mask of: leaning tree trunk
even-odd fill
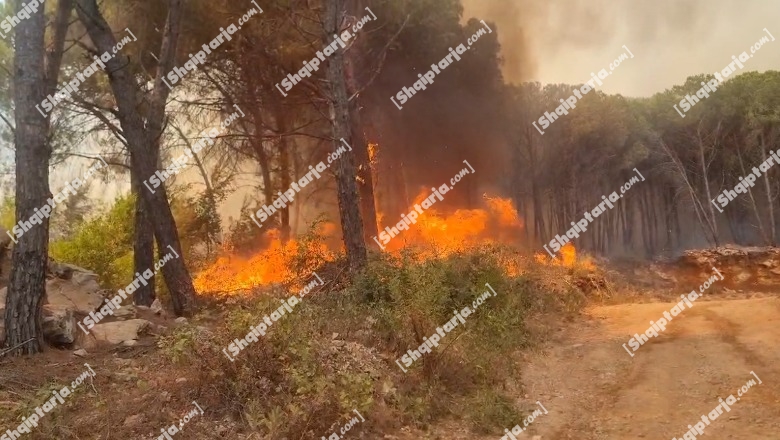
[[[360,202],[356,178],[357,174],[354,154],[347,152],[337,159],[336,173],[338,202],[343,236],[350,268],[355,271],[364,267],[367,261],[367,253],[363,230],[363,221],[360,210]],[[339,50],[334,53],[328,63],[326,74],[330,90],[329,102],[334,134],[334,150],[341,146],[341,139],[345,140],[349,145],[353,145],[352,132],[352,126],[345,77],[343,52]],[[326,3],[324,23],[325,30],[323,37],[324,44],[329,44],[331,37],[339,31],[337,25],[345,12],[344,0],[333,0]]]
[[[49,173],[48,169],[51,150],[48,143],[49,117],[43,118],[35,107],[48,93],[54,93],[72,4],[71,0],[60,0],[57,7],[51,53],[45,56],[45,21],[43,6],[20,22],[16,29],[14,58],[15,150],[16,203],[15,222],[27,221],[35,215],[35,210],[47,206],[47,201],[52,195],[49,188]],[[12,354],[34,354],[42,351],[43,345],[41,313],[45,295],[45,278],[48,256],[49,221],[47,217],[43,217],[40,224],[36,224],[21,236],[13,249],[5,316],[5,345],[13,349]],[[23,5],[21,0],[15,0],[15,11],[20,11]]]
[[[129,59],[120,53],[106,63],[109,80],[118,108],[117,115],[128,143],[132,168],[141,176],[151,176],[157,171],[156,148],[160,139],[168,90],[162,81],[163,76],[172,68],[178,34],[181,0],[171,0],[160,55],[160,62],[149,107],[149,116],[145,125],[137,107],[138,86],[128,67]],[[191,315],[195,306],[195,291],[184,259],[176,225],[168,200],[164,183],[153,192],[145,190],[139,192],[148,210],[153,213],[152,222],[159,251],[164,253],[171,252],[179,255],[162,266],[162,272],[171,295],[174,311],[178,315]],[[80,20],[84,25],[92,41],[100,52],[109,51],[116,43],[116,39],[94,0],[78,0],[78,11]]]

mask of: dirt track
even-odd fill
[[[750,372],[754,371],[763,383],[752,388],[726,412],[705,428],[704,435],[707,439],[726,439],[777,440],[780,436],[780,302],[778,298],[715,301],[697,300],[691,310],[685,310],[669,324],[663,334],[640,347],[633,358],[622,347],[634,333],[640,333],[672,307],[673,303],[631,304],[589,308],[584,321],[564,328],[558,338],[541,354],[531,356],[523,378],[527,400],[542,402],[550,412],[530,425],[525,438],[540,434],[543,440],[574,439],[681,439],[688,429],[719,404],[718,399],[734,394],[753,377]]]

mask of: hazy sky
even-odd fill
[[[599,89],[607,93],[619,93],[629,96],[648,96],[681,83],[690,75],[719,71],[731,62],[731,56],[746,51],[766,34],[763,29],[767,28],[776,38],[780,38],[780,0],[774,0],[463,0],[466,17],[475,17],[497,23],[505,61],[504,72],[508,80],[535,80],[545,83],[580,83],[590,79],[590,72],[605,68],[628,47],[635,57],[622,63]],[[744,71],[780,70],[780,39],[763,46],[745,65]]]

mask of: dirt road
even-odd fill
[[[632,358],[622,346],[636,333],[641,333],[673,307],[673,303],[631,304],[591,308],[587,310],[584,321],[564,328],[544,352],[530,357],[523,379],[527,400],[542,402],[550,413],[535,420],[524,436],[540,435],[543,440],[575,439],[580,440],[611,439],[681,439],[688,430],[719,405],[719,398],[725,399],[751,380],[753,371],[763,382],[751,388],[726,412],[704,429],[705,439],[726,439],[777,440],[780,436],[780,298],[768,298],[716,301],[699,300],[668,324],[665,332],[641,346]]]

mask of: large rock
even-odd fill
[[[76,330],[76,320],[72,309],[57,307],[49,305],[45,305],[43,309],[43,322],[42,322],[44,337],[47,341],[55,345],[67,345],[75,342]]]
[[[137,340],[141,332],[150,326],[151,322],[141,319],[132,319],[132,320],[101,323],[96,325],[90,330],[90,334],[86,336],[86,341],[84,345],[87,348],[94,346],[98,343],[102,342],[117,345],[129,340]]]
[[[87,315],[96,310],[102,305],[104,297],[100,287],[97,281],[97,275],[87,272],[78,272],[72,274],[70,279],[55,278],[47,280],[46,284],[46,288],[48,303],[54,306],[69,308],[75,312],[83,315]]]
[[[113,317],[118,320],[122,320],[135,319],[137,315],[136,307],[132,304],[128,304],[120,307],[114,311]]]

